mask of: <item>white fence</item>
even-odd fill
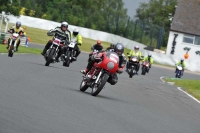
[[[119,42],[123,43],[126,48],[131,49],[132,49],[137,45],[139,46],[141,51],[143,52],[144,56],[147,56],[149,52],[150,53],[151,53],[155,61],[160,63],[163,64],[170,65],[174,66],[180,59],[182,56],[165,55],[165,54],[148,51],[142,48],[146,47],[146,46],[142,44],[125,38],[120,36],[104,32],[76,26],[72,25],[69,25],[69,29],[72,30],[75,28],[78,28],[80,32],[80,33],[83,37],[92,39],[96,40],[100,39],[100,40],[112,43],[116,43]],[[55,22],[37,18],[26,16],[22,16],[18,18],[13,16],[8,16],[9,20],[11,23],[15,23],[17,21],[21,21],[22,23],[22,25],[24,25],[37,28],[48,30],[52,29],[60,25],[60,23]],[[200,60],[198,59],[191,59],[186,61],[187,69],[193,71],[199,71],[200,73]]]

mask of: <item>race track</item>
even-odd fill
[[[144,76],[139,74],[130,79],[126,72],[118,76],[119,81],[114,87],[107,83],[105,89],[103,89],[97,97],[90,96],[90,89],[83,93],[79,91],[79,86],[82,79],[82,75],[79,71],[86,67],[88,55],[83,52],[79,57],[77,62],[74,62],[69,68],[63,67],[61,63],[52,64],[48,67],[44,66],[45,62],[44,58],[40,55],[22,54],[16,55],[12,58],[7,57],[7,55],[0,55],[0,85],[0,133],[199,133],[200,129],[200,105],[195,101],[179,90],[174,86],[168,84],[164,84],[160,79],[161,76],[174,77],[174,70],[159,68],[161,67],[152,67],[149,74]],[[199,75],[189,73],[185,73],[183,78],[190,79],[200,79]]]

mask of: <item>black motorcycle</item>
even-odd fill
[[[45,66],[49,66],[50,63],[55,63],[56,61],[55,62],[57,55],[58,57],[59,47],[61,47],[63,45],[63,41],[58,38],[54,37],[52,44],[48,50],[47,50],[45,55],[44,56],[44,57],[46,61]]]
[[[140,62],[140,58],[137,56],[130,56],[129,59],[129,64],[127,69],[127,73],[128,73],[130,78],[132,78],[132,76],[133,76],[137,73],[136,69],[137,71],[137,67]]]
[[[71,41],[70,42],[66,48],[65,53],[65,54],[66,55],[62,56],[63,66],[69,67],[70,63],[73,63],[71,62],[75,61],[73,57],[76,55],[76,49],[75,49],[77,44],[77,40],[76,39]]]

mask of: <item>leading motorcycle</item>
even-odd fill
[[[117,72],[118,68],[119,58],[117,54],[113,52],[103,52],[101,57],[98,55],[95,56],[94,59],[99,61],[95,63],[94,64],[92,68],[86,75],[87,76],[83,76],[83,79],[80,85],[80,91],[84,92],[85,91],[90,87],[92,89],[91,94],[93,96],[97,96],[103,88],[105,85],[110,75],[111,75]]]
[[[55,60],[57,56],[59,51],[59,47],[62,47],[64,42],[58,38],[56,37],[54,37],[52,43],[50,47],[46,52],[44,56],[44,57],[46,61],[45,66],[49,66],[50,63],[55,63]]]

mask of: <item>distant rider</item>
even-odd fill
[[[16,25],[12,26],[8,31],[8,32],[13,33],[13,32],[18,33],[21,37],[23,35],[24,31],[25,30],[21,27],[21,23],[22,22],[18,21],[17,20]],[[16,41],[17,41],[16,47],[16,51],[18,51],[18,48],[20,44],[20,37],[18,37]],[[8,41],[8,46],[6,47],[8,50],[9,46],[10,40],[12,38],[9,38]]]
[[[92,52],[89,54],[89,56],[88,63],[91,59],[91,55],[92,57],[93,51],[95,51],[96,50],[100,52],[101,51],[103,50],[103,46],[101,45],[101,41],[99,40],[96,41],[98,42],[91,47]]]
[[[179,66],[180,65],[181,65],[183,69],[181,70],[183,70],[182,73],[183,76],[184,69],[186,68],[186,62],[185,64],[184,59],[181,59],[177,64],[176,62],[176,66]],[[177,67],[176,68],[175,73],[177,72]]]
[[[135,56],[139,57],[141,61],[143,60],[142,53],[143,52],[139,51],[139,46],[135,46],[133,51],[132,49],[128,55],[128,58],[132,57],[130,56]],[[138,63],[136,70],[136,74],[138,72],[140,67],[140,63]],[[129,67],[129,62],[128,60],[126,67],[127,71]]]
[[[119,65],[118,65],[119,67],[117,73],[122,73],[124,69],[126,62],[126,58],[124,54],[124,47],[121,43],[117,43],[115,46],[114,51],[115,52],[118,54],[119,58]],[[94,59],[96,58],[92,58],[92,59],[88,64],[86,69],[84,70],[79,71],[84,74],[86,74],[90,71],[93,66],[93,65],[97,60]],[[115,74],[111,75],[108,80],[108,81],[111,85],[115,85],[117,83],[118,79],[116,72]],[[97,55],[101,56],[102,54],[102,52],[101,52]]]
[[[76,60],[78,56],[81,52],[81,51],[78,46],[79,44],[81,47],[82,43],[82,37],[79,33],[79,30],[78,29],[74,29],[72,35],[71,33],[71,38],[73,41],[74,37],[77,41],[77,45],[75,47],[76,54],[73,58],[75,59],[73,60]]]
[[[148,56],[144,58],[144,62],[148,61],[150,64],[149,68],[150,70],[152,63],[153,65],[153,59],[151,54],[148,54]]]
[[[111,46],[107,48],[106,51],[114,51],[115,44],[111,43],[110,45]]]
[[[68,29],[68,23],[66,22],[62,22],[60,27],[56,27],[56,28],[51,30],[47,32],[47,35],[50,36],[54,35],[54,37],[61,39],[63,42],[64,40],[64,45],[70,44],[69,43],[71,39],[71,33]],[[42,53],[40,54],[45,55],[46,52],[52,44],[53,40],[49,40],[44,48]],[[56,57],[56,61],[59,62],[59,58],[63,52],[63,50],[60,46],[59,49],[58,56]]]

